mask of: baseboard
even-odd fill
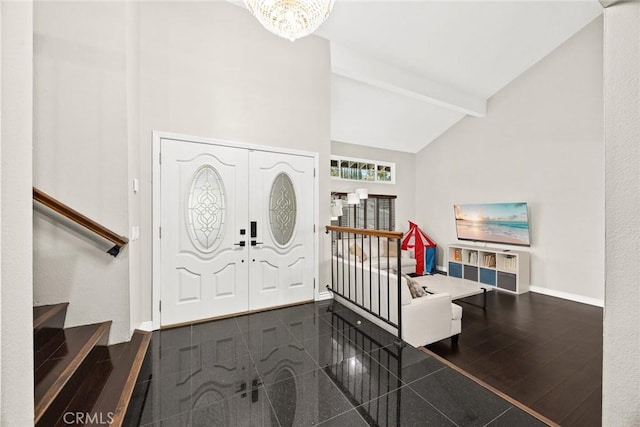
[[[153,326],[152,321],[149,321],[141,323],[138,329],[145,331],[153,331]]]
[[[321,292],[316,295],[315,301],[320,301],[332,299],[332,294],[328,291],[324,291],[326,292]]]
[[[448,273],[448,268],[444,266],[436,265],[436,270],[446,272]]]
[[[595,306],[600,307],[604,307],[604,300],[596,299],[597,298],[586,297],[574,294],[556,290],[534,286],[530,286],[529,290],[532,292],[560,298]]]
[[[332,299],[332,295],[329,291],[325,291],[320,293],[316,295],[315,301],[321,301],[325,300]],[[148,321],[140,324],[140,326],[136,329],[139,329],[145,331],[153,331],[153,326],[152,321]]]

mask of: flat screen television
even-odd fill
[[[493,203],[471,204],[458,204],[454,205],[457,236],[459,240],[464,240],[506,244],[522,246],[530,246],[530,236],[527,203],[523,202],[516,203]]]

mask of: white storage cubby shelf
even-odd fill
[[[512,250],[454,244],[448,246],[448,276],[456,277],[478,282],[482,285],[488,285],[500,290],[516,294],[528,292],[530,283],[530,260],[528,252]]]

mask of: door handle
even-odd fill
[[[251,241],[251,246],[256,246],[258,244],[263,244],[263,242],[258,242],[254,240]]]
[[[242,393],[241,396],[243,398],[247,396],[246,389],[247,389],[247,385],[244,381],[240,384],[240,388],[234,392],[237,393]]]
[[[252,382],[252,386],[251,399],[252,403],[254,403],[258,402],[259,398],[259,391],[258,387],[262,384],[256,379],[255,378]]]
[[[241,241],[237,243],[234,243],[234,245],[238,246],[243,247],[247,244],[246,243],[245,241]]]

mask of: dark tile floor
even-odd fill
[[[359,317],[343,306],[328,302],[309,304],[155,332],[129,406],[125,426],[302,426],[317,425],[354,427],[359,425],[392,426],[540,426],[544,424],[431,357],[408,345],[398,348],[392,335]]]

